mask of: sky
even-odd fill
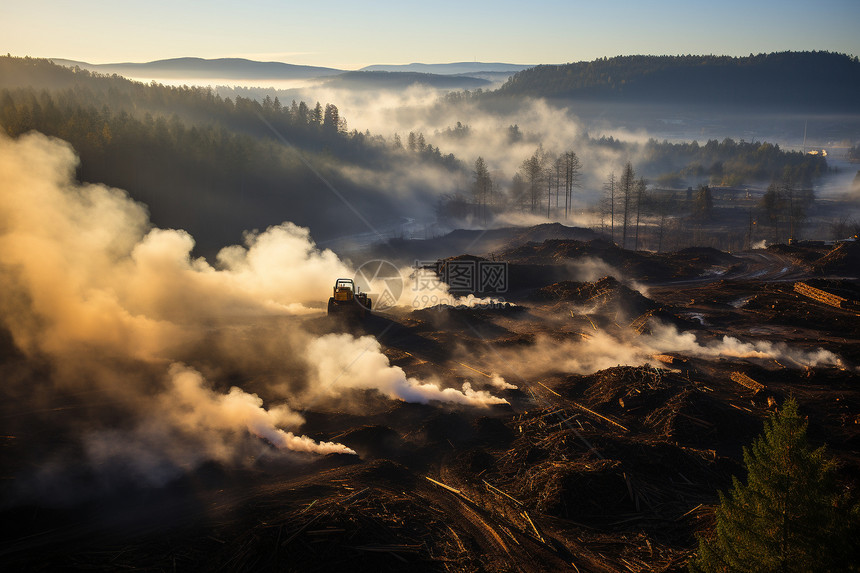
[[[154,0],[133,3],[114,0],[45,1],[41,0],[6,0],[0,4],[0,19],[4,29],[0,52],[21,56],[74,59],[94,63],[141,62],[188,56],[207,58],[233,57],[350,69],[373,64],[436,63],[471,61],[540,64],[562,63],[633,54],[706,54],[742,56],[758,52],[824,50],[860,56],[860,3],[856,0],[707,0],[610,0],[601,2],[573,0],[493,1],[436,0],[432,2],[331,0],[324,3],[269,0],[226,1]]]

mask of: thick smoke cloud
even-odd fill
[[[795,367],[844,366],[840,357],[825,349],[806,350],[793,348],[783,342],[757,341],[746,342],[730,336],[726,336],[706,342],[699,341],[693,332],[681,332],[674,326],[652,321],[650,334],[617,337],[604,331],[590,332],[578,341],[570,340],[561,342],[545,337],[538,337],[534,345],[525,350],[501,351],[502,361],[507,364],[517,364],[519,370],[517,374],[525,377],[543,374],[550,370],[581,374],[591,374],[600,370],[620,365],[639,366],[644,364],[663,365],[654,358],[657,354],[676,353],[686,356],[711,359],[721,357],[747,359],[770,359],[784,362],[786,366]]]
[[[321,399],[336,389],[374,389],[393,399],[480,405],[501,401],[484,392],[451,389],[406,377],[401,369],[390,366],[378,343],[347,334],[318,338],[302,329],[301,315],[322,312],[319,302],[337,276],[352,276],[353,271],[332,252],[316,248],[307,230],[288,223],[245,235],[245,244],[223,248],[214,264],[191,256],[194,239],[184,231],[151,227],[146,208],[115,188],[74,182],[76,155],[66,143],[33,133],[16,140],[0,139],[0,312],[0,324],[23,356],[17,373],[3,389],[21,411],[47,406],[73,410],[61,401],[73,396],[82,416],[62,426],[96,473],[120,466],[147,483],[158,483],[209,460],[244,464],[264,451],[291,452],[290,456],[353,452],[341,444],[315,441],[294,432],[302,426],[303,398]],[[330,364],[331,344],[363,349],[357,364]],[[338,383],[338,368],[348,368],[357,382],[348,387]],[[234,381],[254,383],[255,394],[239,388]],[[98,396],[98,404],[80,397]]]
[[[242,463],[241,453],[253,453],[256,458],[266,456],[267,450],[264,444],[244,439],[246,431],[280,450],[321,454],[334,453],[355,454],[350,448],[331,442],[316,442],[305,436],[298,436],[281,428],[302,426],[304,419],[284,404],[266,409],[261,398],[233,386],[226,394],[213,391],[200,373],[182,364],[173,363],[168,370],[168,387],[155,400],[153,412],[131,430],[108,429],[84,434],[85,454],[94,467],[122,467],[130,474],[125,478],[158,486],[203,463],[212,460],[228,464]]]
[[[347,388],[361,389],[375,388],[388,397],[409,402],[426,403],[434,400],[474,406],[507,403],[504,399],[498,398],[485,391],[474,391],[468,382],[463,384],[462,390],[451,388],[441,388],[438,383],[420,381],[407,376],[401,368],[390,366],[388,359],[381,351],[381,346],[375,338],[367,336],[356,339],[348,334],[329,334],[313,341],[308,347],[308,356],[310,363],[316,365],[317,384],[311,386],[313,392],[319,395],[337,395]]]

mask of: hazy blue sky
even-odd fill
[[[353,69],[375,63],[446,62],[478,60],[533,64],[570,62],[624,54],[720,54],[733,55],[786,50],[826,50],[860,55],[860,0],[742,0],[679,1],[615,0],[601,1],[556,0],[475,2],[445,0],[360,2],[343,0],[290,2],[274,0],[222,1],[149,0],[135,3],[112,0],[43,1],[39,0],[4,0],[0,5],[0,20],[3,24],[0,52],[39,57],[60,57],[98,63],[151,60],[183,56],[247,58]]]

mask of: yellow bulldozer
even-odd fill
[[[363,319],[371,309],[372,302],[366,293],[360,292],[360,287],[357,287],[352,279],[344,278],[338,278],[333,288],[333,296],[329,298],[327,310],[329,316],[343,316],[347,318],[356,318]]]

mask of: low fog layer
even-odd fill
[[[538,337],[534,345],[524,350],[504,350],[495,358],[514,366],[510,373],[527,378],[553,372],[561,372],[577,374],[591,374],[600,370],[621,365],[637,366],[647,364],[658,367],[664,365],[653,356],[670,353],[677,353],[683,356],[711,359],[721,358],[764,359],[777,360],[792,368],[807,367],[843,367],[843,360],[834,353],[820,348],[809,351],[793,348],[782,342],[759,341],[745,342],[729,335],[709,342],[700,342],[693,332],[680,332],[675,326],[662,324],[652,319],[650,334],[636,335],[631,332],[629,337],[618,338],[603,331],[587,332],[581,341],[569,341],[561,342],[545,337]]]
[[[404,90],[377,90],[372,93],[314,86],[281,93],[283,104],[291,97],[308,101],[334,101],[352,129],[381,136],[391,142],[397,133],[405,146],[410,132],[423,134],[427,143],[439,147],[443,155],[453,153],[471,171],[478,156],[483,157],[496,183],[506,187],[525,159],[541,146],[545,152],[558,155],[568,150],[575,151],[584,165],[581,187],[575,191],[576,207],[593,206],[601,195],[603,186],[610,172],[618,175],[627,161],[648,178],[660,175],[649,171],[649,159],[642,149],[632,154],[618,150],[609,145],[594,145],[594,139],[611,138],[619,141],[643,144],[651,138],[673,142],[697,141],[703,145],[709,140],[766,141],[789,150],[829,148],[831,157],[837,159],[848,135],[857,122],[856,117],[770,115],[691,107],[648,105],[637,106],[602,102],[552,101],[540,98],[472,97],[416,85]],[[452,178],[452,174],[440,172],[417,179],[414,170],[382,174],[382,183],[395,189],[432,187],[440,191],[468,193],[471,180]],[[824,188],[828,194],[843,194],[851,183],[841,176],[839,189]],[[688,184],[708,183],[706,177]],[[754,183],[766,187],[769,181],[759,181]],[[511,126],[519,128],[512,137]],[[437,185],[428,184],[435,177]]]

